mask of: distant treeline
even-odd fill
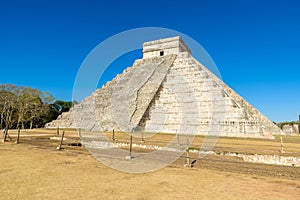
[[[17,86],[12,84],[0,84],[0,125],[1,129],[8,128],[6,129],[15,128],[26,128],[43,127],[47,123],[55,119],[62,113],[70,110],[74,103],[70,101],[67,102],[55,99],[52,95],[47,92],[43,92],[33,88],[21,86]]]

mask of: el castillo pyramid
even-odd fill
[[[46,127],[80,128],[92,131],[122,131],[127,132],[142,131],[149,132],[195,134],[204,135],[208,134],[235,137],[245,137],[272,138],[273,134],[281,133],[281,129],[251,105],[193,57],[190,50],[180,37],[172,37],[143,43],[143,58],[135,61],[132,66],[124,70],[122,74],[118,75],[111,81],[107,83],[69,111],[60,115],[58,119],[46,124]]]

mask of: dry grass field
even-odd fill
[[[56,137],[56,130],[36,129],[21,131],[20,144],[15,144],[16,130],[8,132],[14,141],[0,143],[0,185],[2,189],[0,199],[273,199],[299,199],[300,193],[300,167],[294,167],[270,165],[245,162],[239,158],[219,155],[211,155],[197,161],[193,168],[184,168],[185,158],[181,158],[167,167],[155,172],[139,174],[132,174],[116,171],[95,160],[84,147],[72,146],[80,142],[75,130],[65,130],[66,139],[63,146],[64,150],[56,150],[59,140],[50,140],[50,137]],[[280,154],[280,140],[277,136],[275,140],[228,138],[219,138],[213,150],[220,152],[233,152],[249,154]],[[293,137],[285,136],[283,138],[285,151],[284,155],[291,155],[300,157],[300,136]],[[173,135],[158,134],[150,138],[145,137],[146,144],[164,145],[164,143],[174,137]],[[118,142],[128,142],[129,135],[115,132],[115,137]],[[203,141],[203,137],[195,137],[191,147],[197,149]],[[134,137],[134,143],[140,142],[142,138]],[[112,137],[112,133],[107,133],[108,138]],[[191,154],[191,157],[197,158],[196,154]]]

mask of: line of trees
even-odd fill
[[[14,84],[2,84],[0,87],[0,125],[1,129],[7,128],[5,129],[18,128],[26,128],[43,127],[47,123],[55,119],[63,112],[69,111],[69,109],[73,106],[73,102],[69,101],[67,102],[55,99],[50,93],[41,91],[33,88],[13,85]]]

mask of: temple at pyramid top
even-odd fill
[[[175,54],[179,54],[181,52],[187,52],[191,55],[191,51],[179,36],[175,36],[177,37],[166,38],[152,41],[146,42],[143,45],[143,58],[146,58],[160,56]]]

